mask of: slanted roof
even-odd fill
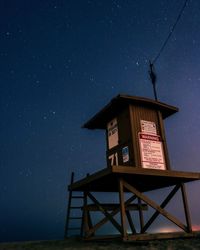
[[[83,126],[83,128],[94,129],[106,129],[107,124],[110,120],[116,116],[129,105],[131,104],[145,106],[157,110],[161,111],[163,119],[164,119],[173,114],[177,112],[178,112],[178,108],[164,103],[147,98],[141,97],[132,96],[119,94],[119,95],[114,98],[101,110],[93,117],[86,123]]]

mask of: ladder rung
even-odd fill
[[[81,235],[82,231],[82,226],[81,224],[81,228],[79,224],[83,218],[80,214],[80,210],[79,211],[77,209],[83,209],[83,202],[85,197],[83,192],[73,192],[73,191],[69,185],[68,189],[69,193],[68,200],[67,214],[66,223],[66,236],[68,235],[68,231],[73,230],[79,230]],[[70,222],[70,220],[81,220],[77,222],[78,226],[76,227],[69,226]],[[73,184],[74,180],[74,174],[72,171],[71,178],[71,185]],[[73,199],[77,199],[77,204],[76,202],[72,203]],[[70,216],[70,212],[74,212],[71,217]],[[71,211],[71,209],[76,209],[77,211]],[[79,232],[75,232],[72,234],[76,234]],[[80,202],[78,199],[81,199]],[[77,215],[74,213],[77,212]]]
[[[68,228],[68,230],[80,230],[82,228],[78,227],[73,227],[75,228]]]
[[[85,198],[82,196],[72,196],[71,198],[79,199],[80,198]]]
[[[76,219],[74,220],[82,219],[82,217],[69,217],[69,219]]]

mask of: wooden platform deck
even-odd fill
[[[178,171],[146,169],[134,167],[115,166],[104,169],[73,183],[69,187],[69,191],[83,191],[84,195],[83,214],[82,220],[83,222],[83,238],[89,240],[96,239],[96,231],[106,223],[109,222],[115,227],[120,234],[120,238],[124,241],[133,241],[159,239],[186,237],[194,237],[189,211],[189,207],[185,187],[185,183],[200,180],[200,173]],[[174,224],[184,232],[180,233],[148,234],[147,231],[153,222],[157,219],[158,215],[162,215]],[[179,189],[182,195],[182,203],[185,215],[185,220],[186,224],[183,223],[172,214],[168,212],[165,208],[172,199]],[[92,192],[117,192],[119,195],[119,203],[104,203],[98,200]],[[145,192],[161,189],[167,187],[171,187],[171,191],[164,199],[161,204],[159,204],[151,199]],[[131,211],[135,211],[139,213],[140,231],[137,233],[131,213]],[[104,216],[104,218],[99,220],[95,225],[92,220],[91,212],[101,212]],[[149,217],[148,221],[144,221],[143,212],[148,209],[148,205],[156,211]],[[128,191],[132,196],[127,199],[125,195],[124,194]],[[120,213],[120,222],[116,220],[115,215]],[[131,230],[131,234],[128,233],[128,226]],[[88,204],[89,200],[93,204]]]
[[[149,191],[166,187],[168,187],[183,183],[185,183],[193,181],[200,180],[200,173],[190,172],[177,171],[167,170],[161,170],[145,169],[137,167],[114,166],[104,169],[75,182],[68,187],[74,191],[80,191],[103,192],[118,192],[118,182],[119,178],[123,178],[127,183],[132,184],[141,192]]]

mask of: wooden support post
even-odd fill
[[[140,230],[141,232],[144,226],[144,221],[143,214],[141,206],[141,200],[142,199],[138,198],[139,213],[140,226]]]
[[[175,186],[174,189],[173,189],[162,203],[160,206],[162,209],[166,206],[176,193],[180,187],[180,185],[179,184]],[[145,233],[146,231],[155,220],[158,216],[160,213],[160,212],[156,210],[154,214],[152,216],[144,226],[141,231],[141,233]]]
[[[190,216],[189,209],[188,205],[186,192],[184,183],[181,184],[181,188],[183,203],[184,207],[185,215],[187,226],[187,230],[188,232],[192,232],[192,229]]]
[[[123,184],[125,188],[132,192],[134,194],[150,206],[155,209],[161,214],[169,220],[175,224],[186,232],[188,232],[188,228],[175,217],[162,208],[157,204],[146,196],[137,190],[137,189],[130,185],[126,182],[123,183]]]
[[[90,229],[91,227],[92,229],[92,222],[91,218],[90,213],[87,209],[87,204],[88,206],[87,201],[88,191],[84,191],[84,197],[83,212],[82,217],[81,232],[81,237],[85,236],[86,238]]]
[[[89,223],[88,214],[86,208],[87,204],[87,200],[88,192],[86,191],[84,191],[84,199],[83,212],[82,227],[83,232],[82,234],[86,237],[87,237],[89,229]]]
[[[123,179],[119,179],[119,193],[120,207],[121,221],[122,231],[122,235],[123,239],[126,239],[127,237],[126,222],[125,206],[124,201],[124,192],[123,183]]]

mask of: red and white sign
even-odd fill
[[[139,133],[139,138],[140,150],[142,166],[144,168],[156,169],[165,170],[166,168],[165,164],[163,148],[162,141],[160,140],[160,136],[147,134],[141,133]]]

